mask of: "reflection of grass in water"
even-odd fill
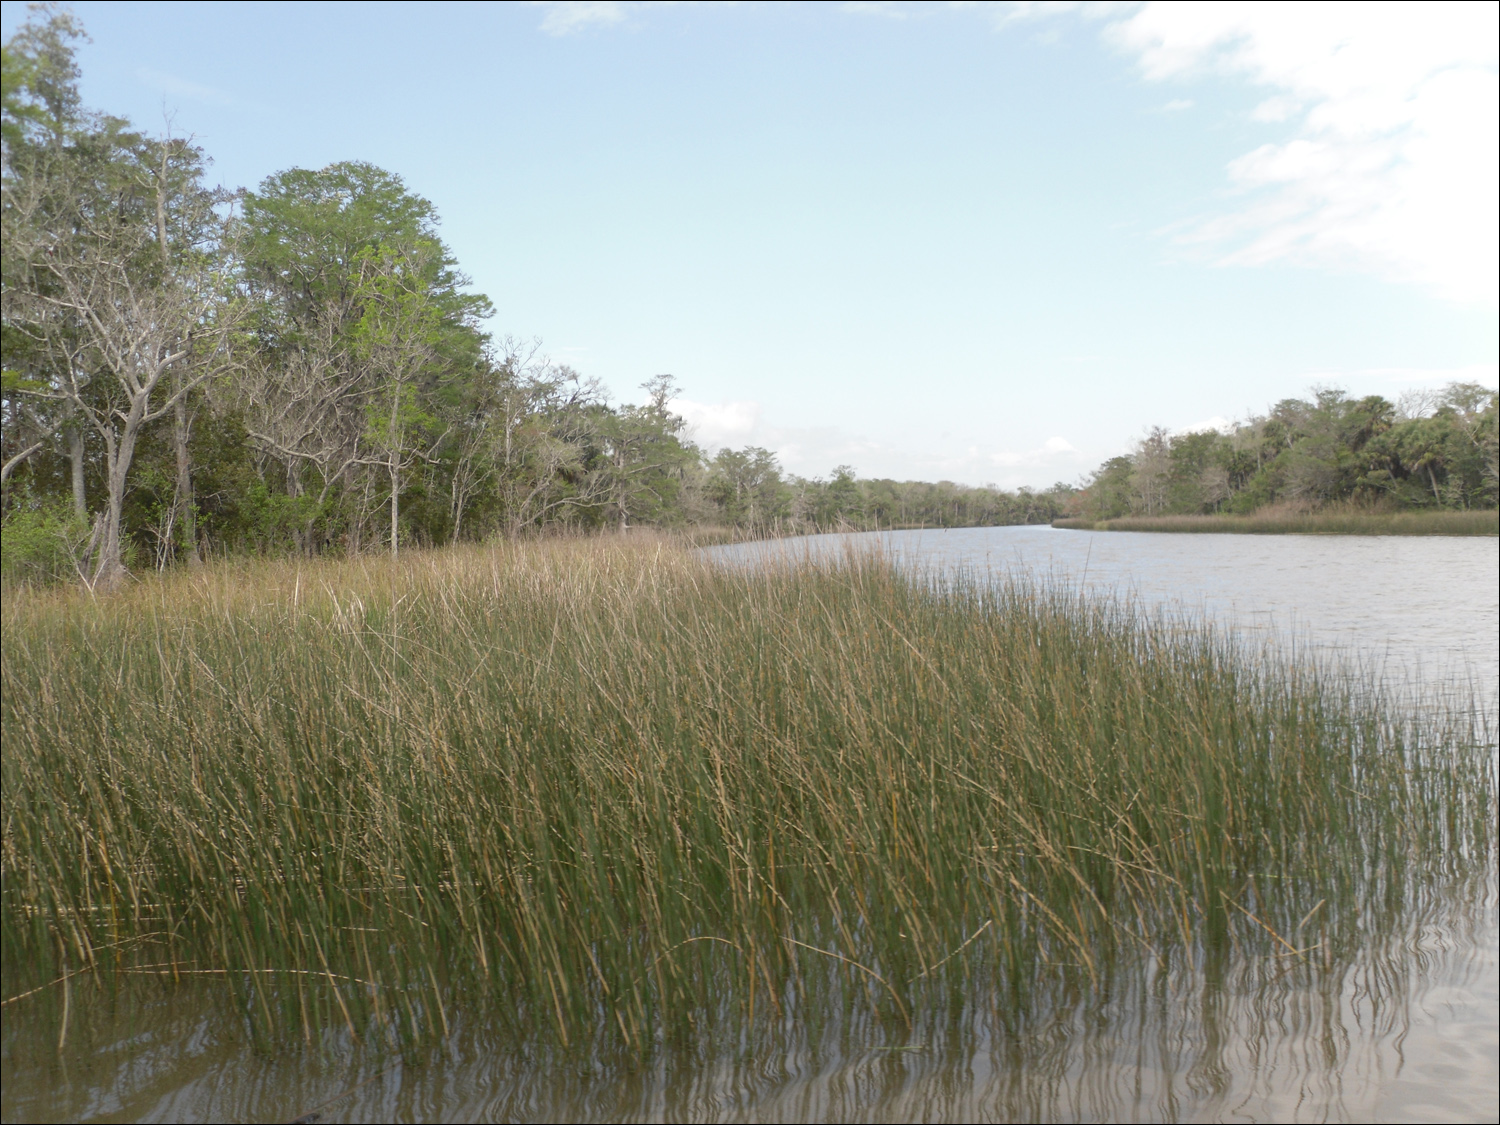
[[[1495,510],[1372,512],[1351,508],[1317,512],[1273,512],[1243,516],[1183,515],[1121,517],[1107,520],[1058,519],[1051,526],[1072,530],[1209,533],[1404,535],[1486,536],[1500,535],[1500,513]]]
[[[94,602],[57,594],[8,599],[4,612],[4,973],[7,998],[71,972],[224,979],[260,1032],[382,1028],[409,1044],[474,1019],[622,1057],[715,1034],[823,1036],[876,1020],[886,1046],[1022,1033],[1066,1010],[1140,992],[1147,979],[1213,983],[1234,970],[1309,982],[1405,932],[1417,888],[1462,882],[1491,846],[1495,788],[1488,730],[1404,726],[1340,675],[1246,661],[1221,636],[1141,624],[1122,611],[1019,585],[995,589],[962,577],[914,582],[877,559],[719,571],[668,544],[591,542],[443,551],[400,560],[226,565]],[[40,992],[56,1022],[72,982]]]
[[[504,1020],[468,1017],[460,1004],[449,1008],[454,1033],[440,1045],[409,1048],[398,1058],[377,1044],[354,1045],[345,1028],[329,1027],[316,1040],[322,1050],[280,1052],[271,1066],[244,1042],[230,998],[200,979],[177,983],[136,978],[74,993],[74,1027],[61,1060],[36,1008],[6,1020],[0,1119],[67,1120],[83,1118],[105,1097],[119,1105],[118,1119],[290,1120],[312,1110],[343,1120],[761,1120],[1136,1120],[1238,1117],[1267,1120],[1359,1118],[1371,1111],[1406,1039],[1406,1009],[1419,961],[1447,982],[1461,966],[1393,945],[1361,953],[1349,973],[1290,971],[1273,959],[1221,955],[1216,966],[1196,962],[1162,974],[1149,959],[1119,958],[1107,998],[1090,998],[1056,980],[1038,987],[1027,1027],[1006,1032],[980,995],[952,1012],[936,1005],[915,1009],[913,1033],[865,1006],[838,1003],[839,981],[821,982],[832,1002],[816,1035],[794,1020],[778,1027],[735,1028],[738,1034],[673,1037],[647,1064],[619,1043],[582,1043],[564,1051],[548,1033],[519,1037]],[[1475,918],[1472,884],[1426,900],[1428,920],[1462,922]],[[1478,1077],[1447,1083],[1452,1096],[1481,1108],[1493,1095]]]

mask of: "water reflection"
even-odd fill
[[[222,987],[88,984],[73,989],[69,1044],[56,1051],[56,1010],[6,1013],[3,1118],[8,1121],[290,1121],[316,1112],[322,1121],[745,1120],[1476,1120],[1492,1116],[1496,1083],[1496,960],[1493,882],[1429,902],[1422,925],[1343,969],[1326,973],[1295,959],[1237,958],[1233,951],[1166,973],[1149,957],[1120,967],[1104,1002],[1070,1001],[1066,988],[1041,990],[1036,1012],[1007,1014],[995,997],[965,997],[954,1008],[929,1007],[909,1037],[859,1010],[828,1013],[815,1034],[789,1010],[781,1022],[661,1046],[644,1065],[514,1039],[460,1015],[444,1048],[395,1060],[363,1054],[338,1032],[299,1050],[253,1051]]]

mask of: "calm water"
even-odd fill
[[[1393,684],[1418,684],[1424,692],[1476,694],[1493,706],[1500,673],[1500,539],[1485,537],[1179,534],[1063,531],[1047,527],[1007,527],[819,536],[717,549],[719,557],[750,560],[830,554],[874,547],[903,562],[925,568],[1028,574],[1086,589],[1093,595],[1132,598],[1144,611],[1211,618],[1235,629],[1249,640],[1292,648],[1304,644],[1357,661]]]
[[[322,1121],[620,1119],[651,1120],[1494,1120],[1500,1110],[1500,936],[1494,879],[1457,897],[1439,894],[1392,946],[1343,972],[1297,981],[1259,965],[1197,966],[1185,976],[1154,978],[1149,965],[1125,975],[1106,1009],[1055,1005],[1003,1039],[921,1027],[905,1049],[887,1050],[882,1029],[849,1022],[812,1037],[793,1026],[777,1037],[699,1053],[678,1051],[641,1070],[510,1042],[456,1017],[443,1052],[401,1062],[364,1064],[336,1034],[301,1051],[256,1052],[218,989],[108,988],[85,982],[70,992],[70,1036],[58,1051],[55,996],[46,1017],[28,1001],[5,1009],[0,1117],[6,1120],[287,1121],[315,1111]],[[720,559],[746,561],[875,545],[911,565],[1030,573],[1105,596],[1129,597],[1146,612],[1212,617],[1254,644],[1292,647],[1358,662],[1419,702],[1447,696],[1474,699],[1492,722],[1500,673],[1500,542],[1494,539],[1098,534],[1012,528],[829,537],[715,550]]]

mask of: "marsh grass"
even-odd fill
[[[1500,533],[1500,513],[1495,510],[1376,512],[1353,508],[1324,511],[1280,511],[1246,516],[1174,515],[1151,517],[1125,517],[1106,520],[1058,519],[1051,526],[1073,530],[1209,533],[1495,536]]]
[[[1409,721],[1351,673],[1248,656],[1211,628],[1152,621],[1057,590],[968,576],[911,576],[873,555],[745,569],[717,567],[672,542],[636,539],[439,550],[391,560],[227,563],[146,583],[106,600],[53,591],[6,598],[3,621],[3,968],[6,1005],[44,1003],[59,1044],[69,1035],[69,988],[219,980],[255,1035],[315,1037],[330,1028],[364,1041],[437,1042],[479,1011],[521,1036],[636,1055],[674,1037],[874,1021],[896,1046],[951,1021],[1023,1023],[1044,1006],[1109,995],[1127,965],[1153,975],[1221,973],[1232,957],[1279,974],[1339,973],[1362,948],[1401,940],[1425,889],[1462,882],[1482,865],[1493,840],[1493,734],[1469,716]]]

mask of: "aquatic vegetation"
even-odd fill
[[[1338,973],[1362,950],[1401,940],[1425,889],[1475,879],[1494,842],[1494,736],[1481,715],[1410,718],[1351,673],[1246,652],[1207,626],[1138,618],[1128,607],[977,575],[909,575],[875,555],[722,568],[670,541],[641,538],[455,548],[373,560],[217,564],[99,599],[54,590],[7,598],[3,613],[3,969],[6,1003],[46,1002],[58,1037],[67,1036],[66,989],[85,981],[222,979],[259,1035],[344,1033],[399,1041],[440,1040],[476,1011],[524,1035],[636,1054],[671,1038],[794,1022],[808,1033],[852,1019],[875,1022],[894,1044],[981,1022],[1021,1026],[1046,1007],[1109,995],[1130,980],[1222,974],[1230,956],[1286,974]]]

